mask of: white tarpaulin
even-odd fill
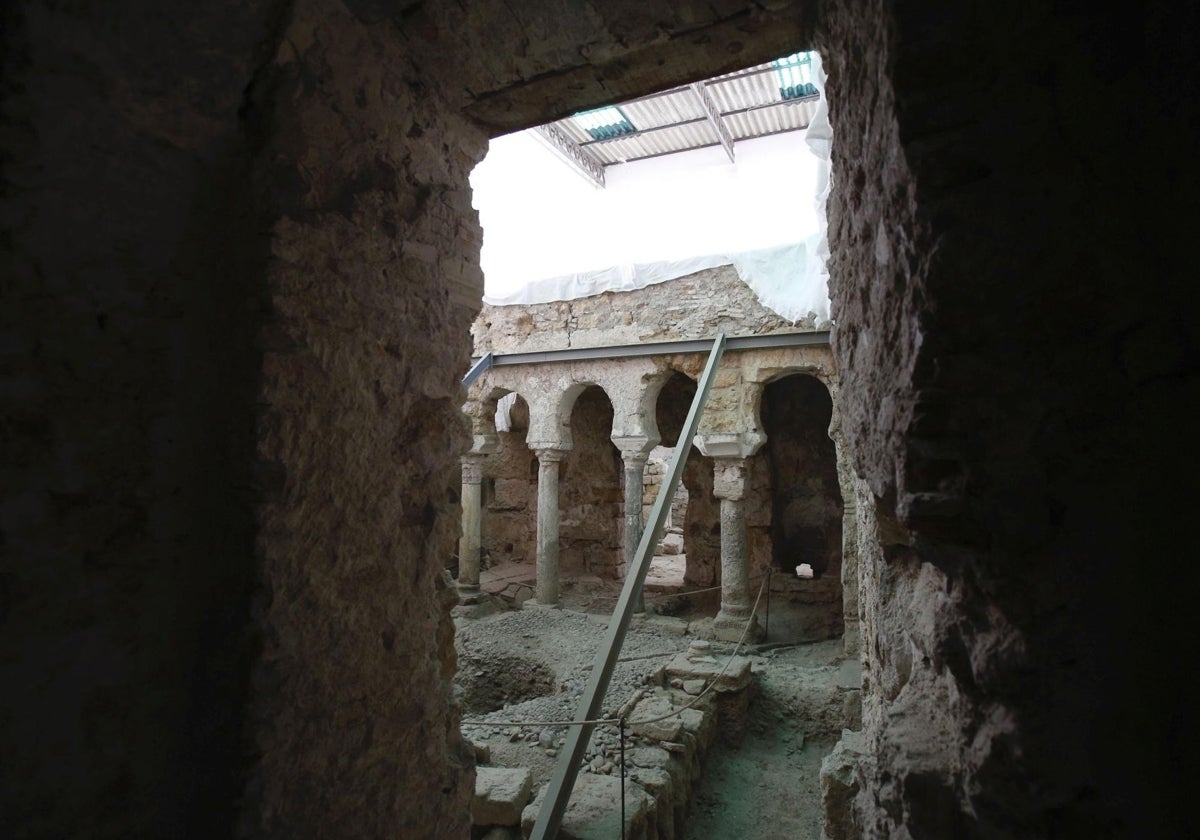
[[[535,281],[503,297],[484,296],[485,302],[494,305],[531,304],[588,297],[608,291],[632,291],[718,266],[731,265],[764,305],[789,321],[797,321],[812,312],[819,323],[829,320],[827,276],[814,257],[818,243],[815,235],[810,241],[731,254],[708,255],[675,261],[615,266],[599,271],[566,275]]]
[[[829,190],[831,132],[824,92],[826,75],[814,53],[814,82],[822,96],[802,141],[808,152],[764,160],[750,153],[750,144],[785,140],[788,135],[745,142],[748,154],[738,156],[739,164],[710,165],[681,180],[680,167],[685,154],[667,156],[681,161],[644,161],[613,167],[612,187],[595,196],[597,208],[628,223],[614,233],[601,232],[587,197],[576,184],[555,189],[577,191],[548,193],[535,202],[528,201],[535,186],[527,181],[504,187],[506,201],[529,203],[504,205],[480,193],[483,184],[496,184],[500,173],[480,167],[475,196],[485,230],[484,276],[490,275],[488,258],[498,253],[486,237],[489,227],[514,235],[527,231],[545,232],[543,239],[513,245],[513,255],[505,266],[508,275],[521,272],[522,261],[543,260],[552,248],[571,250],[570,229],[554,227],[556,221],[571,215],[591,238],[573,246],[580,253],[599,239],[622,240],[652,226],[653,241],[636,252],[646,254],[651,247],[669,248],[662,225],[648,223],[637,213],[645,211],[649,192],[635,193],[637,187],[677,197],[680,206],[673,211],[654,208],[655,218],[689,219],[682,232],[694,236],[705,221],[719,224],[724,248],[736,242],[732,227],[745,220],[748,229],[747,242],[768,235],[776,236],[775,244],[738,248],[683,258],[617,263],[604,268],[545,277],[502,292],[485,293],[483,302],[493,305],[531,304],[588,297],[608,291],[631,291],[722,265],[731,265],[764,305],[791,322],[813,313],[818,324],[829,322],[827,220],[824,207]],[[724,192],[740,180],[759,192],[743,197]],[[785,231],[790,218],[795,240],[766,230],[781,220]],[[796,167],[811,167],[816,172],[800,181],[790,179]],[[800,182],[812,190],[797,204],[796,188]],[[625,185],[632,205],[619,205]],[[816,219],[806,233],[800,217]],[[632,174],[617,178],[618,171],[639,174],[636,188]],[[710,245],[717,234],[715,228],[706,234]],[[634,170],[638,166],[658,166],[658,170]],[[701,204],[704,216],[694,215]],[[768,143],[758,148],[777,149]]]

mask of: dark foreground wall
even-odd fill
[[[485,138],[449,113],[414,72],[389,22],[368,24],[337,2],[201,4],[190,11],[153,4],[109,3],[66,9],[31,3],[5,11],[3,317],[6,372],[3,549],[3,820],[5,836],[223,836],[235,831],[276,836],[462,836],[472,772],[460,755],[449,689],[453,658],[442,568],[456,537],[454,460],[465,439],[456,372],[468,364],[470,308],[456,304],[459,285],[478,292],[478,231],[465,182]]]
[[[1182,835],[1180,785],[1196,762],[1183,744],[1194,727],[1173,676],[1178,662],[1194,659],[1195,630],[1188,619],[1192,552],[1177,524],[1196,485],[1189,407],[1198,404],[1193,235],[1197,209],[1196,127],[1196,11],[1186,4],[1127,5],[1111,12],[1077,4],[892,4],[843,3],[823,22],[836,141],[832,217],[834,344],[841,372],[842,421],[879,526],[862,561],[867,730],[876,763],[864,766],[856,809],[859,831],[874,836],[953,837],[1165,837]]]

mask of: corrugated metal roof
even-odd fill
[[[704,120],[617,138],[611,141],[595,143],[587,147],[604,165],[608,165],[718,144],[717,135],[709,122]]]
[[[695,92],[687,86],[617,104],[636,131],[597,141],[572,118],[562,119],[555,124],[577,144],[604,166],[719,144],[718,135],[709,121]],[[819,98],[817,96],[786,100],[780,86],[781,80],[773,61],[758,66],[712,78],[703,83],[721,115],[721,120],[735,141],[808,128]]]

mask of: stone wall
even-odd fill
[[[1169,530],[1180,499],[1161,465],[1182,441],[1178,407],[1197,398],[1193,329],[1178,313],[1195,310],[1195,286],[1179,283],[1197,198],[1175,188],[1182,176],[1195,183],[1196,100],[1179,101],[1180,84],[1196,85],[1196,9],[1168,3],[1106,10],[1033,2],[982,7],[854,2],[827,6],[817,46],[827,60],[835,155],[830,209],[835,349],[840,375],[842,422],[865,497],[860,502],[866,733],[874,764],[864,765],[855,810],[861,835],[953,837],[1173,836],[1182,830],[1173,779],[1192,761],[1173,745],[1190,726],[1170,684],[1181,597],[1173,582],[1180,571]],[[1099,138],[1095,115],[1121,96],[1121,124],[1137,131]],[[1117,42],[1131,46],[1119,68],[1106,59]]]
[[[732,266],[720,266],[630,292],[607,292],[585,298],[528,305],[484,306],[472,327],[476,355],[492,352],[499,354],[555,349],[636,344],[641,342],[712,338],[721,329],[732,335],[752,335],[817,329],[811,320],[792,323],[761,304]]]
[[[584,573],[614,579],[618,577],[623,559],[623,503],[622,464],[619,452],[610,440],[612,429],[612,407],[601,388],[591,386],[578,397],[571,413],[572,448],[560,467],[559,505],[560,515],[560,564],[565,573]]]
[[[498,451],[483,459],[484,492],[481,522],[481,562],[484,567],[501,562],[533,562],[536,554],[537,462],[535,454],[527,447],[528,411],[521,400],[511,412],[510,431],[497,431]]]
[[[7,4],[3,13],[3,305],[5,401],[2,641],[4,700],[0,786],[6,836],[184,837],[251,836],[466,836],[472,771],[460,755],[449,680],[454,664],[443,566],[457,535],[455,460],[466,439],[455,372],[468,364],[470,309],[460,304],[459,284],[479,295],[478,229],[465,184],[487,138],[441,102],[414,72],[392,22],[365,23],[340,3],[303,0],[147,8],[141,3]]]
[[[713,460],[692,449],[680,483],[688,489],[689,501],[683,523],[684,546],[687,554],[684,577],[685,588],[716,586],[720,583],[720,548],[719,501],[713,496],[714,470]]]

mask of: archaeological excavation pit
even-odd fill
[[[466,714],[480,714],[550,694],[555,690],[555,675],[547,666],[527,658],[515,656],[498,656],[491,658],[468,657],[459,659],[455,682],[459,699]]]
[[[819,832],[818,766],[844,728],[856,727],[859,681],[856,664],[843,658],[839,642],[766,646],[729,659],[734,646],[689,635],[687,618],[661,616],[651,594],[648,612],[633,621],[603,707],[603,717],[625,717],[625,797],[628,837],[686,840],[735,835],[745,829],[744,815],[726,799],[731,791],[761,814],[776,813],[782,800],[791,804],[778,817],[802,838]],[[609,615],[587,610],[568,590],[559,609],[502,608],[458,610],[456,642],[461,665],[458,679],[468,672],[510,687],[513,681],[497,673],[511,667],[556,675],[551,693],[521,698],[518,691],[502,707],[486,710],[464,707],[463,729],[475,752],[478,766],[474,836],[527,837],[569,729],[561,723],[572,719]],[[614,724],[601,724],[592,735],[563,827],[565,837],[611,836],[620,804],[621,754],[620,728]],[[750,765],[758,769],[748,791],[737,781]],[[808,798],[796,802],[797,771]]]

